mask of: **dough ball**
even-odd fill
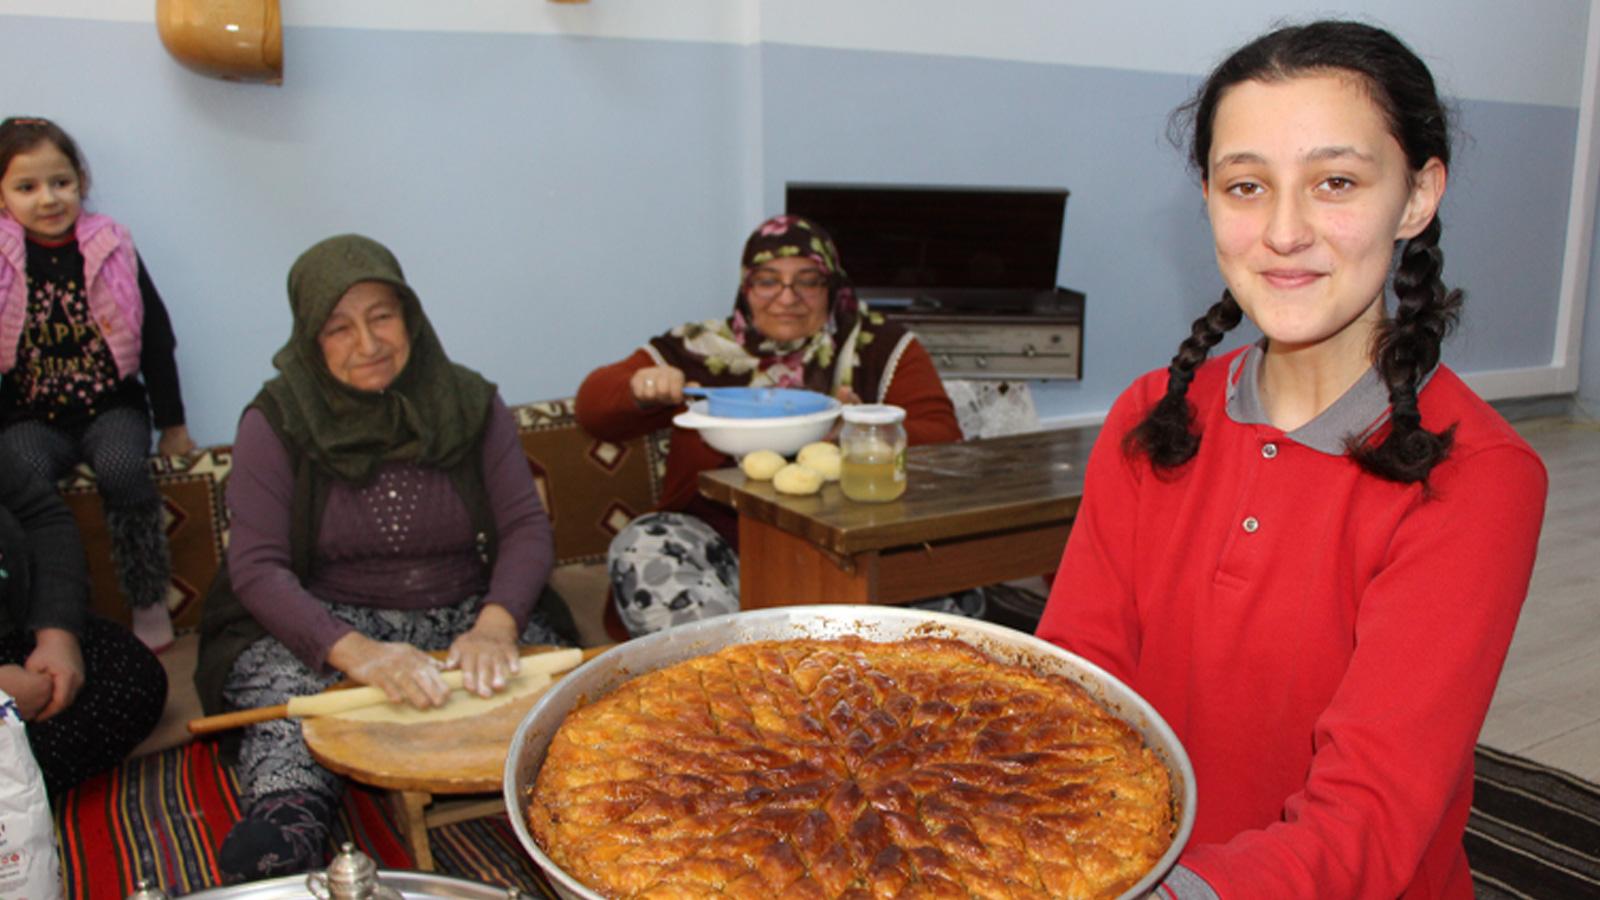
[[[827,442],[815,442],[805,446],[799,451],[796,462],[812,469],[822,475],[826,481],[835,481],[839,479],[841,452],[837,445]]]
[[[771,450],[758,450],[744,456],[740,465],[746,476],[754,480],[763,481],[771,480],[778,471],[785,467],[787,461],[783,456]]]
[[[783,466],[772,478],[774,488],[781,493],[799,495],[805,495],[817,493],[821,489],[824,479],[818,472],[805,466],[795,463]]]
[[[841,450],[837,444],[827,441],[816,441],[808,444],[801,448],[797,454],[796,461],[803,464],[810,459],[822,455],[840,456]]]

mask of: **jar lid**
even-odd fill
[[[897,406],[885,404],[853,404],[844,406],[842,412],[845,422],[872,425],[886,425],[901,422],[905,417],[905,410]]]

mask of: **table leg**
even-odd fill
[[[427,827],[431,829],[480,818],[507,814],[506,805],[503,797],[496,796],[491,799],[467,799],[449,802],[435,802],[426,817]]]
[[[411,853],[416,870],[433,872],[434,865],[427,833],[426,809],[432,801],[432,795],[426,792],[406,791],[391,791],[390,796],[399,829]]]
[[[815,603],[873,603],[877,596],[877,553],[865,553],[849,559],[840,559],[822,550],[807,540],[747,516],[739,518],[740,552],[740,606],[744,609]]]

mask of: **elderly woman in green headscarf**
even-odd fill
[[[347,234],[320,242],[301,255],[289,274],[289,293],[294,322],[290,340],[273,358],[279,375],[268,382],[240,418],[227,497],[232,520],[226,572],[233,590],[211,592],[197,681],[210,709],[266,707],[322,690],[341,678],[381,687],[391,700],[422,708],[440,705],[449,697],[439,667],[461,667],[466,689],[485,696],[502,688],[517,667],[518,643],[562,643],[536,607],[552,563],[551,530],[507,410],[491,383],[449,360],[392,253],[371,239]],[[250,725],[241,747],[239,776],[248,811],[221,846],[220,863],[227,877],[250,879],[306,870],[322,862],[327,831],[342,788],[340,779],[313,761],[293,720]],[[448,651],[443,662],[423,651]]]

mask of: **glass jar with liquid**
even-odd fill
[[[855,501],[886,502],[899,498],[906,488],[905,454],[907,439],[903,424],[905,410],[897,406],[878,404],[845,405],[843,412],[844,425],[839,435],[840,455],[840,488],[847,497]]]

